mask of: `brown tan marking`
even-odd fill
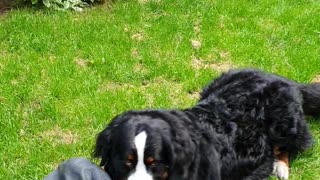
[[[283,162],[289,167],[289,153],[287,152],[282,152],[280,151],[278,146],[275,146],[273,150],[274,155],[276,156],[276,160]]]
[[[275,175],[280,179],[288,180],[289,176],[289,153],[287,152],[282,152],[278,146],[276,146],[273,148],[273,152],[275,156],[276,161],[274,163],[274,170],[273,170]]]

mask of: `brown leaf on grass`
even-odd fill
[[[201,48],[201,42],[197,40],[191,40],[191,44],[193,48],[198,50],[199,49]]]
[[[46,131],[40,134],[40,137],[46,140],[48,140],[55,144],[53,145],[60,144],[65,144],[69,145],[75,143],[78,139],[78,135],[68,130],[66,131],[61,129],[60,127],[56,126],[54,128]]]
[[[320,75],[316,75],[313,79],[312,82],[315,83],[320,83]]]

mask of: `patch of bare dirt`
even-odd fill
[[[225,62],[227,63],[222,63],[210,64],[210,68],[211,68],[219,72],[226,72],[234,67],[233,66],[231,63]]]
[[[145,81],[142,83],[141,90],[143,90],[147,88],[152,87],[157,88],[162,86],[164,87],[169,86],[176,87],[178,83],[177,83],[170,81],[169,81],[162,77],[158,77],[154,79],[149,81]]]
[[[219,22],[219,28],[221,28],[221,29],[225,28],[226,24],[225,26],[226,21],[225,23],[226,19],[226,17],[225,16],[221,16]]]
[[[129,32],[129,28],[126,24],[123,30],[125,31],[123,32]]]
[[[131,84],[122,83],[109,81],[105,81],[107,82],[103,82],[98,89],[98,92],[102,92],[113,91],[125,90],[134,88],[135,87]]]
[[[158,3],[162,0],[138,0],[138,3],[143,4],[145,4],[149,2],[154,2]]]
[[[0,104],[5,102],[7,99],[4,97],[0,96]]]
[[[3,69],[4,69],[4,65],[0,63],[0,70]]]
[[[151,0],[138,0],[138,1],[140,4],[144,4],[150,1]]]
[[[139,56],[139,51],[135,48],[134,47],[131,51],[131,55],[134,59],[135,58]]]
[[[264,29],[271,30],[275,30],[280,27],[279,23],[278,23],[275,21],[271,19],[260,19],[262,20],[258,21],[258,26],[260,26],[260,28],[266,30]]]
[[[165,89],[166,92],[168,92],[167,97],[168,95],[168,100],[173,107],[184,108],[185,108],[189,107],[192,102],[194,102],[199,99],[200,95],[199,92],[188,92],[184,90],[183,84],[178,82],[167,80],[166,79],[162,77],[159,77],[155,79],[150,83],[151,88],[160,88]]]
[[[320,83],[320,75],[316,75],[313,79],[312,82],[315,83]]]
[[[154,108],[155,102],[154,103],[155,99],[155,96],[152,94],[148,93],[144,93],[145,98],[147,102],[146,103],[148,108]]]
[[[199,34],[201,31],[201,27],[199,26],[195,26],[193,27],[195,34]]]
[[[193,57],[192,58],[191,63],[192,67],[196,69],[207,68],[207,66],[203,61],[201,58]]]
[[[149,71],[148,70],[143,64],[139,63],[135,65],[133,69],[134,74],[135,73],[140,73],[145,74]]]
[[[56,57],[52,54],[50,54],[48,59],[47,60],[51,63],[55,62],[56,61]]]
[[[47,169],[52,170],[57,169],[63,160],[60,160],[62,161],[47,163],[43,163],[45,164],[41,165]]]
[[[225,72],[233,68],[235,68],[234,67],[230,61],[223,62],[211,63],[205,61],[200,58],[193,57],[191,63],[193,68],[198,69],[212,69],[218,72]],[[227,56],[227,54],[223,54],[223,56]]]
[[[74,60],[75,63],[78,67],[85,68],[92,64],[92,62],[88,60],[79,58],[78,58]]]
[[[193,28],[196,35],[199,36],[199,35],[201,31],[202,25],[201,26],[202,22],[201,24],[201,19],[197,19],[194,23],[194,27]]]
[[[51,141],[52,143],[59,144],[65,144],[69,145],[75,143],[78,139],[78,135],[68,130],[64,130],[57,126],[53,127],[55,128],[46,131],[40,134],[40,137],[47,140]]]
[[[200,93],[198,92],[191,92],[193,93],[188,93],[188,96],[187,97],[192,100],[198,100],[200,97]]]
[[[231,60],[231,54],[227,51],[220,51],[219,54],[220,58],[226,60]]]
[[[181,94],[186,92],[183,92],[183,87],[181,83],[176,82],[168,80],[162,77],[158,77],[152,80],[143,82],[142,86],[140,87],[138,87],[142,93],[143,91],[149,103],[149,106],[152,108],[154,100],[157,95],[157,93],[161,93],[164,89],[167,93],[165,93],[167,97],[168,95],[168,101],[170,101],[173,106],[178,105],[176,104],[181,104],[179,101]]]
[[[14,79],[10,81],[12,85],[16,86],[17,84],[18,86],[18,82],[19,83],[17,79]]]
[[[155,104],[157,97],[161,96],[165,96],[172,106],[177,107],[188,107],[188,105],[195,101],[199,98],[199,92],[193,92],[189,93],[184,90],[182,83],[177,82],[170,80],[168,80],[163,77],[157,77],[157,78],[150,80],[143,81],[141,85],[135,85],[123,83],[111,82],[105,82],[98,88],[98,92],[102,93],[106,92],[115,91],[124,91],[129,94],[132,92],[140,92],[143,96],[146,101],[146,105],[145,106],[150,108],[154,108],[156,104]],[[143,72],[144,67],[138,64],[137,65],[136,69],[142,69]]]
[[[145,36],[142,32],[139,32],[134,34],[131,36],[132,41],[133,40],[140,41],[144,40]]]

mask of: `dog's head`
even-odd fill
[[[166,112],[167,111],[143,111],[135,112],[131,111],[115,117],[109,125],[99,134],[97,138],[94,156],[101,157],[101,166],[108,172],[112,179],[127,180],[163,180],[179,176],[187,176],[184,171],[183,167],[189,167],[195,150],[195,145],[188,133],[184,132],[184,128],[180,125],[179,115]]]

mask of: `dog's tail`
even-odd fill
[[[320,83],[313,83],[311,84],[301,85],[300,87],[303,97],[303,108],[305,115],[318,116],[320,116]]]

